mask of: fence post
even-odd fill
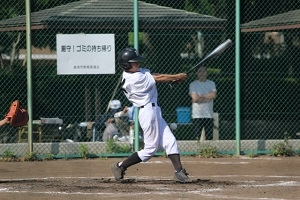
[[[235,63],[236,61],[235,72],[235,82],[236,90],[235,88],[236,98],[236,154],[239,155],[240,155],[240,148],[241,150],[240,143],[240,47],[239,49],[240,45],[240,0],[237,0],[236,3],[236,45],[235,43],[236,51],[236,56]]]
[[[31,42],[31,11],[30,7],[31,3],[30,0],[26,0],[26,43],[27,69],[27,85],[28,89],[27,89],[28,109],[29,118],[28,125],[28,150],[27,148],[28,153],[32,153],[33,149],[32,132],[33,129],[32,124],[32,69],[31,62],[32,58],[31,49],[32,51]]]

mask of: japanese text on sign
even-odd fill
[[[115,74],[115,41],[114,34],[57,34],[57,73],[61,75],[74,74]]]
[[[112,47],[110,46],[112,45],[76,45],[78,46],[71,45],[73,46],[67,45],[62,45],[61,48],[61,52],[93,52],[111,52]]]

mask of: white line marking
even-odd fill
[[[211,176],[205,176],[208,177],[224,177],[222,178],[226,177],[224,178],[229,177],[254,177],[263,178],[261,177],[268,178],[285,178],[289,179],[290,178],[295,179],[299,179],[300,177],[300,176],[274,176],[258,175],[213,175]]]
[[[290,187],[291,186],[300,186],[300,182],[292,181],[278,181],[277,183],[267,184],[260,184],[254,185],[256,184],[243,185],[239,185],[239,187],[248,187],[246,186],[255,187],[267,187],[282,186]]]
[[[178,191],[178,192],[174,191],[170,192],[141,192],[130,193],[114,192],[113,193],[109,192],[85,193],[87,192],[69,192],[71,193],[63,192],[55,192],[51,191],[45,192],[39,192],[25,191],[15,190],[13,191],[4,191],[2,192],[9,193],[22,193],[39,194],[60,195],[83,195],[81,196],[88,195],[101,195],[99,196],[107,195],[117,197],[122,196],[120,197],[125,197],[145,195],[167,195],[182,194],[186,192],[185,190]],[[209,194],[209,192],[222,191],[222,189],[218,188],[214,188],[216,189],[208,189],[189,191],[189,192],[186,196],[188,199],[188,194],[201,195],[199,196],[208,197],[214,199],[230,199],[249,200],[286,200],[288,199],[276,198],[254,198],[246,197],[222,195],[213,194]]]
[[[19,181],[36,180],[40,180],[59,179],[110,179],[114,180],[114,177],[110,176],[108,177],[102,177],[96,176],[98,177],[49,177],[37,178],[33,178],[13,179],[0,179],[0,182],[7,181]],[[210,176],[201,176],[200,179],[206,178],[205,179],[213,177],[213,178],[240,177],[244,177],[269,178],[275,178],[294,179],[300,179],[300,176],[277,176],[255,175],[214,175]],[[170,181],[173,179],[170,179],[168,175],[168,177],[157,176],[157,178],[154,176],[148,177],[150,176],[131,176],[126,178],[136,178],[138,181],[138,179],[143,180],[164,181]],[[199,178],[195,176],[190,176],[188,177],[195,178]]]
[[[182,194],[180,193],[187,191],[184,189],[177,191],[172,190],[171,192],[166,191],[142,192],[127,193],[121,192],[99,192],[95,193],[87,192],[55,192],[51,191],[41,192],[25,191],[17,190],[4,191],[2,192],[9,193],[25,193],[44,194],[52,194],[71,195],[96,195],[105,195],[124,196],[135,196],[149,194],[159,194],[163,195],[176,194]],[[213,189],[205,189],[197,191],[190,191],[193,192],[195,194],[203,194],[209,192],[218,191],[222,190],[219,188],[215,188]]]
[[[244,159],[249,159],[254,160],[252,159],[259,160],[282,160],[282,158],[276,157],[255,157],[253,158],[245,156],[240,156],[237,158]]]
[[[187,163],[202,164],[200,163],[209,164],[227,164],[225,165],[230,164],[250,164],[250,162],[240,161],[236,162],[224,161],[216,162],[218,161],[203,161],[197,160],[199,161],[182,161],[182,163]],[[144,164],[157,164],[170,163],[172,162],[168,160],[166,161],[153,161],[141,162]]]
[[[290,199],[274,198],[253,198],[249,197],[233,196],[218,195],[212,194],[202,194],[202,196],[211,197],[213,199],[232,199],[237,200],[235,199],[242,200],[288,200]]]

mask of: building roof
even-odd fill
[[[241,25],[241,31],[244,32],[251,32],[268,31],[272,31],[288,29],[296,29],[300,28],[300,10],[293,10],[288,12],[279,14],[248,22]]]
[[[83,29],[132,29],[132,26],[127,26],[133,24],[133,0],[81,0],[79,1],[32,13],[31,18],[32,30],[56,28],[57,29],[65,28],[63,29],[75,29],[79,27]],[[147,3],[139,1],[139,28],[142,29],[210,29],[217,29],[224,28],[226,20],[210,16],[162,6]],[[26,30],[26,16],[24,15],[0,21],[0,31],[9,31]]]

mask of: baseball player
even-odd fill
[[[118,59],[119,64],[123,71],[123,75],[121,85],[124,93],[128,99],[134,106],[139,108],[139,114],[138,119],[144,135],[144,149],[134,153],[122,162],[118,162],[112,166],[112,173],[117,181],[121,181],[124,179],[124,175],[127,168],[135,164],[148,161],[151,157],[155,155],[156,151],[161,147],[165,150],[173,165],[175,170],[174,179],[177,182],[183,182],[181,183],[191,182],[186,171],[182,166],[176,139],[162,116],[161,109],[157,103],[157,99],[158,95],[156,87],[156,82],[181,81],[186,79],[187,75],[186,73],[172,74],[151,74],[149,69],[140,68],[140,63],[144,58],[138,54],[137,50],[133,48],[125,48],[119,52]]]

